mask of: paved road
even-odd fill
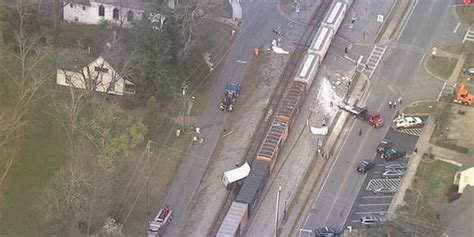
[[[374,130],[362,121],[354,122],[348,135],[343,142],[340,150],[336,151],[333,163],[329,165],[330,169],[329,173],[323,182],[321,189],[317,190],[318,193],[300,228],[309,230],[323,226],[330,226],[343,227],[360,188],[364,181],[364,177],[353,171],[360,160],[372,158],[374,154],[374,150],[378,143],[385,135],[389,129],[388,124],[395,115],[396,110],[388,108],[388,100],[394,100],[401,95],[405,98],[404,103],[422,99],[436,99],[442,85],[441,81],[434,80],[423,71],[422,59],[439,35],[452,33],[453,29],[441,29],[434,26],[440,26],[443,20],[449,17],[452,11],[450,2],[441,0],[419,0],[402,33],[400,39],[396,42],[398,46],[388,48],[379,65],[371,79],[371,87],[369,96],[366,104],[370,110],[380,111],[385,118],[386,126]],[[363,136],[358,136],[359,129],[363,129]],[[410,47],[400,47],[404,45]]]
[[[208,102],[204,111],[198,120],[197,126],[203,128],[201,132],[206,141],[203,145],[189,146],[188,151],[189,155],[185,156],[166,198],[166,203],[170,204],[174,212],[174,218],[172,222],[165,232],[166,236],[176,236],[177,228],[184,223],[181,223],[184,214],[192,198],[196,191],[203,176],[218,140],[223,130],[224,124],[228,114],[220,112],[217,107],[220,101],[224,89],[227,82],[234,81],[240,82],[244,75],[247,64],[237,62],[238,60],[247,61],[250,59],[253,49],[270,43],[274,36],[272,32],[280,23],[282,26],[287,25],[288,21],[280,12],[275,2],[254,1],[243,3],[243,19],[241,31],[236,33],[237,38],[230,51],[223,63],[222,68],[217,81],[210,90]],[[194,157],[200,157],[198,160]]]

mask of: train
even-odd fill
[[[258,150],[257,155],[253,160],[251,164],[251,170],[248,176],[244,181],[240,189],[230,207],[216,235],[219,237],[242,236],[249,218],[256,211],[257,205],[268,178],[273,170],[278,159],[280,150],[282,149],[290,133],[292,126],[298,115],[300,109],[304,102],[306,95],[310,89],[335,35],[340,27],[348,11],[354,0],[334,0],[325,15],[308,49],[298,67],[297,72],[290,84],[288,89],[283,99],[279,105],[264,139]]]

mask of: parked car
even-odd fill
[[[386,170],[386,171],[382,173],[382,177],[385,178],[400,178],[404,175],[404,171],[402,170],[390,169],[392,170]]]
[[[374,166],[375,163],[373,161],[367,160],[362,160],[357,167],[357,171],[361,173],[366,173],[370,168]]]
[[[464,68],[463,70],[466,74],[470,75],[474,75],[474,67],[469,67],[471,68]]]
[[[392,142],[388,139],[384,139],[380,141],[379,144],[376,149],[378,153],[379,152],[383,152],[382,153],[386,150],[390,148],[391,148],[392,144]]]
[[[391,194],[396,193],[397,189],[395,187],[389,186],[381,186],[372,190],[374,194]]]
[[[406,154],[406,152],[397,150],[393,148],[389,148],[391,149],[386,150],[381,154],[381,158],[387,160],[387,161],[394,160],[404,157]]]
[[[407,165],[406,164],[398,163],[387,163],[389,164],[385,164],[385,170],[389,170],[393,169],[398,170],[405,170],[407,169]]]
[[[421,127],[423,124],[423,120],[419,117],[406,117],[402,116],[404,117],[400,117],[394,120],[395,127],[398,129],[414,128]]]
[[[361,216],[360,220],[362,225],[370,225],[384,222],[385,220],[386,219],[382,216],[370,215],[372,216]]]
[[[342,234],[342,230],[338,229],[339,228],[327,227],[324,227],[316,229],[314,231],[316,237],[338,237]]]

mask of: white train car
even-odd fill
[[[343,21],[347,11],[347,5],[344,0],[337,0],[339,1],[334,1],[325,16],[322,22],[322,25],[332,29],[335,33],[337,32],[339,28]]]
[[[350,8],[351,5],[352,7],[353,1],[354,0],[338,0],[344,2],[347,4],[347,8]]]
[[[300,64],[299,68],[295,77],[294,80],[295,81],[301,82],[306,84],[306,91],[308,91],[309,90],[318,71],[320,62],[320,56],[311,53],[307,53]]]
[[[319,62],[318,60],[319,65],[321,64],[331,44],[332,40],[334,36],[334,32],[332,29],[325,26],[321,26],[318,30],[313,40],[309,49],[308,48],[308,53],[313,54],[319,56]]]

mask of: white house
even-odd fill
[[[464,189],[468,186],[474,186],[474,167],[472,167],[456,173],[455,177],[454,184],[458,185],[458,193],[463,193]]]
[[[62,57],[58,58],[59,67],[57,70],[57,84],[91,91],[108,93],[116,95],[135,94],[136,90],[136,85],[132,82],[126,79],[109,63],[111,60],[107,61],[102,55],[96,58],[86,57]]]
[[[121,25],[126,27],[131,26],[131,24],[134,20],[139,19],[145,16],[145,10],[149,9],[150,5],[139,0],[65,0],[63,3],[63,19],[68,22],[74,22],[86,24],[100,24],[100,22],[104,20],[117,25]]]

